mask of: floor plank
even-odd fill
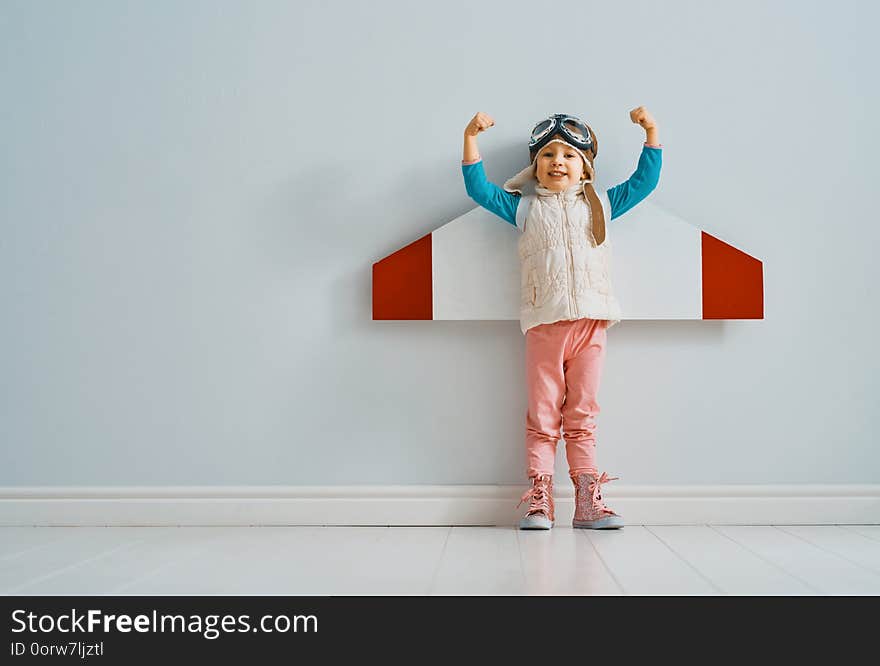
[[[44,579],[66,575],[86,563],[98,561],[131,544],[146,538],[142,527],[48,527],[43,529],[61,531],[63,538],[31,550],[24,556],[4,560],[0,566],[0,594],[17,594],[20,589]]]
[[[128,585],[124,591],[129,594],[181,594],[338,595],[426,594],[449,528],[441,527],[402,528],[336,527],[302,526],[287,527],[225,528],[196,554]]]
[[[429,591],[433,595],[522,595],[526,591],[524,575],[518,545],[518,529],[511,527],[451,527],[441,560]]]
[[[590,541],[626,595],[717,595],[722,591],[714,586],[701,574],[668,547],[644,526],[628,525],[622,529],[610,530],[574,530]]]
[[[138,527],[144,539],[133,542],[100,558],[80,563],[72,569],[56,572],[52,575],[28,582],[17,590],[17,594],[49,595],[54,594],[76,595],[131,594],[128,588],[139,578],[150,575],[158,575],[188,554],[194,556],[203,551],[204,544],[217,529],[212,527],[177,528],[173,527]],[[103,528],[111,531],[117,528]]]
[[[778,566],[821,594],[840,595],[880,594],[880,576],[854,564],[837,555],[828,552],[775,526],[725,526],[713,526],[719,532],[728,536],[769,562]]]
[[[875,540],[880,541],[880,525],[838,525],[843,529],[849,530]]]
[[[623,592],[602,561],[592,544],[585,540],[570,527],[554,527],[551,531],[517,530],[517,536],[525,580],[525,593],[533,595],[619,595]]]
[[[241,593],[274,594],[290,585],[302,584],[304,593],[325,594],[313,588],[322,586],[325,575],[332,578],[339,559],[343,553],[349,556],[381,536],[381,528],[351,534],[357,528],[329,528],[315,527],[221,527],[207,528],[205,533],[190,533],[191,528],[181,528],[185,535],[193,537],[184,548],[172,553],[171,562],[133,581],[121,589],[127,594],[237,594]],[[316,554],[323,549],[327,550],[323,560],[318,560]]]
[[[651,526],[647,528],[671,549],[700,572],[725,594],[732,595],[808,595],[815,594],[814,590],[779,567],[768,562],[721,533],[707,526],[689,526]]]
[[[35,549],[44,547],[65,538],[64,529],[76,529],[74,528],[53,528],[26,526],[22,527],[11,526],[7,527],[0,527],[0,566],[5,561],[21,556]]]
[[[880,574],[880,542],[858,533],[846,530],[836,526],[794,525],[790,526],[779,526],[779,529],[805,540],[824,550],[828,551],[870,571]]]

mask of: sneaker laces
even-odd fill
[[[531,488],[528,489],[522,496],[519,503],[516,505],[517,509],[525,500],[530,499],[530,503],[527,515],[542,512],[549,517],[551,512],[550,507],[550,486],[551,482],[549,477],[545,475],[536,477]]]
[[[604,472],[598,477],[594,477],[590,484],[590,490],[591,502],[594,507],[598,507],[602,511],[610,513],[614,513],[612,510],[605,506],[601,499],[601,485],[610,481],[619,479],[621,477],[609,477],[606,472]]]

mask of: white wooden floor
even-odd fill
[[[549,531],[523,531],[508,527],[0,527],[0,593],[19,595],[166,594],[347,595],[524,595],[880,595],[880,525],[800,526],[629,526],[615,531],[574,530],[564,524]]]

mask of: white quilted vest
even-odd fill
[[[592,233],[591,212],[580,183],[563,192],[552,192],[536,182],[532,165],[504,183],[505,190],[520,193],[523,197],[517,208],[516,224],[522,231],[518,244],[521,269],[521,291],[520,318],[522,332],[541,324],[585,318],[609,320],[608,327],[618,324],[622,317],[620,306],[613,292],[611,280],[611,243],[608,222],[611,218],[610,202],[605,191],[595,190],[603,207],[606,223],[605,238],[601,245],[597,245]]]

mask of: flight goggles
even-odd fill
[[[550,140],[553,135],[560,134],[575,146],[583,150],[593,150],[593,140],[589,129],[585,123],[576,117],[565,114],[555,114],[537,123],[532,130],[529,145],[530,151],[539,149]]]

